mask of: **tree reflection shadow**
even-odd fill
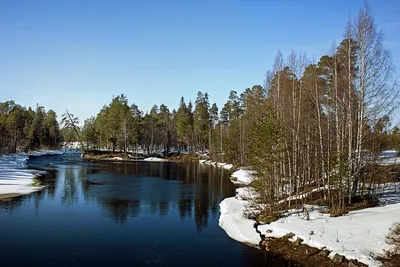
[[[227,174],[223,169],[196,164],[170,163],[156,163],[130,162],[128,163],[101,163],[101,168],[94,170],[88,175],[90,182],[82,182],[82,190],[85,198],[96,199],[106,216],[113,218],[117,223],[125,223],[129,217],[134,218],[142,212],[147,212],[164,218],[172,210],[176,210],[181,220],[191,219],[193,215],[197,231],[201,231],[208,226],[209,216],[217,216],[220,201],[224,198],[234,195],[234,188],[231,184]],[[162,178],[157,181],[153,178]],[[72,188],[72,184],[68,186]]]

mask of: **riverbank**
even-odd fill
[[[62,154],[62,151],[35,151],[28,153],[16,153],[5,155],[0,155],[0,199],[5,200],[15,197],[32,193],[43,189],[45,187],[40,184],[37,178],[42,175],[46,174],[46,172],[32,169],[28,169],[27,162],[30,156],[39,156],[55,154]]]
[[[269,224],[259,225],[254,229],[255,221],[246,217],[250,210],[248,201],[254,193],[250,187],[238,188],[236,196],[224,199],[220,204],[220,214],[219,224],[231,238],[246,244],[263,249],[267,248],[268,252],[284,258],[290,262],[295,262],[302,266],[315,266],[313,258],[321,262],[321,257],[315,257],[314,252],[325,256],[326,263],[317,266],[343,266],[344,262],[352,261],[353,266],[361,266],[365,264],[369,266],[381,266],[382,262],[376,258],[393,249],[393,245],[387,244],[387,237],[396,222],[400,221],[400,206],[399,183],[386,184],[378,198],[383,206],[353,211],[341,217],[331,217],[325,213],[325,207],[306,205],[307,213],[300,210],[291,210],[282,218]],[[233,181],[251,181],[251,170],[240,170],[234,174]],[[292,251],[294,245],[295,251]],[[297,251],[304,251],[299,253]]]
[[[171,154],[165,158],[163,157],[148,156],[142,154],[138,156],[134,154],[127,154],[118,152],[114,153],[99,151],[92,151],[83,154],[82,158],[91,161],[97,161],[120,162],[142,161],[155,162],[199,162],[200,158],[194,154]]]

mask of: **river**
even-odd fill
[[[2,266],[176,266],[230,266],[283,266],[266,258],[263,252],[230,239],[218,225],[220,201],[235,194],[235,188],[229,180],[229,174],[224,169],[195,164],[164,162],[142,162],[92,163],[80,159],[79,154],[62,154],[64,155],[34,157],[29,160],[29,167],[48,171],[48,175],[41,177],[41,181],[46,187],[41,191],[0,203],[0,261]]]

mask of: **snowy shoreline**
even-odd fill
[[[377,261],[373,256],[382,255],[385,251],[392,250],[392,246],[386,243],[386,239],[395,223],[400,221],[400,197],[398,191],[400,183],[390,185],[385,195],[381,197],[381,203],[388,203],[385,198],[392,198],[397,195],[396,201],[389,201],[393,204],[354,211],[339,217],[331,217],[327,214],[321,212],[324,207],[314,206],[307,206],[309,213],[309,221],[304,217],[302,212],[293,212],[286,217],[267,225],[259,225],[258,230],[267,237],[279,238],[291,233],[295,235],[290,241],[294,241],[300,238],[305,241],[301,243],[316,248],[329,250],[331,259],[336,253],[350,259],[355,259],[370,266],[382,266],[381,262]],[[261,240],[260,236],[255,230],[254,225],[255,221],[245,217],[248,204],[247,200],[252,194],[252,187],[243,187],[236,190],[236,196],[224,199],[220,204],[220,211],[219,226],[233,239],[252,246],[258,246]],[[234,178],[232,182],[246,185],[252,181],[252,171],[242,169],[233,174]]]
[[[37,185],[35,179],[39,176],[46,174],[46,172],[32,169],[28,169],[27,162],[30,156],[34,156],[53,155],[62,154],[62,151],[36,151],[28,153],[16,153],[5,155],[0,155],[0,198],[6,198],[29,194],[41,190],[45,186]]]
[[[233,168],[233,165],[231,164],[226,163],[222,163],[214,161],[201,159],[200,161],[199,159],[199,163],[207,165],[221,167],[227,170],[229,170]]]

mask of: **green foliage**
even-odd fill
[[[276,195],[275,193],[276,187],[276,181],[281,177],[279,171],[278,165],[283,157],[281,157],[283,150],[283,128],[274,110],[267,105],[261,105],[251,123],[249,141],[249,162],[256,172],[256,178],[253,185],[255,190],[259,193],[259,198],[255,201],[260,203],[269,204],[269,209],[273,212]]]
[[[0,153],[7,153],[20,151],[33,150],[43,148],[56,148],[62,140],[62,137],[57,119],[56,113],[50,109],[47,113],[43,106],[37,106],[36,111],[34,111],[30,108],[27,109],[17,104],[13,101],[7,101],[0,104],[0,133],[1,137],[0,144]]]

